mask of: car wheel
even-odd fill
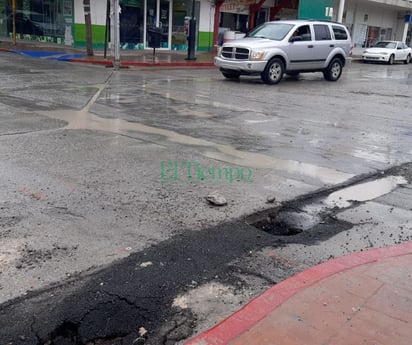
[[[282,61],[278,58],[272,58],[267,64],[264,70],[261,74],[261,78],[265,84],[275,84],[279,83],[283,76],[284,72],[284,65]]]
[[[389,65],[393,65],[394,61],[394,55],[391,55],[389,58],[388,63]]]
[[[231,72],[225,71],[223,71],[221,72],[224,77],[228,79],[239,79],[240,75],[240,73],[235,71],[229,71]]]
[[[404,61],[404,64],[409,64],[411,59],[411,55],[408,55]]]
[[[338,58],[336,58],[331,61],[329,65],[323,73],[324,74],[324,78],[329,81],[337,81],[340,77],[342,73],[343,67],[342,61]]]

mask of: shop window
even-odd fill
[[[124,49],[130,48],[131,49],[136,49],[143,48],[142,41],[143,43],[143,13],[142,9],[132,2],[127,2],[123,1],[120,16],[120,39],[121,47]],[[132,6],[127,6],[130,4]]]
[[[45,41],[59,43],[63,43],[66,31],[66,19],[63,13],[63,0],[34,0],[30,1],[26,0],[17,0],[16,3],[15,17],[16,33],[17,37],[23,39],[34,39],[35,37],[39,37]],[[8,35],[11,35],[13,31],[13,14],[10,6],[8,6],[4,12],[5,19],[6,25],[2,27],[4,31],[7,31]]]

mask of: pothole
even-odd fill
[[[276,213],[269,214],[265,219],[257,222],[252,225],[260,229],[275,235],[286,236],[290,236],[295,235],[302,232],[310,229],[317,224],[319,224],[321,220],[320,216],[316,215],[312,215],[302,211],[282,210],[280,212]]]
[[[317,194],[313,197],[306,198],[301,201],[295,201],[282,205],[259,216],[253,215],[248,218],[247,222],[253,226],[271,234],[279,236],[293,236],[303,232],[310,231],[315,228],[319,229],[319,225],[326,224],[329,226],[334,222],[340,222],[334,218],[337,213],[365,202],[370,201],[387,194],[393,191],[400,186],[409,183],[403,176],[387,176],[382,178],[370,180],[343,187],[339,190],[327,191],[321,195]]]

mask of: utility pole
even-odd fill
[[[17,43],[16,40],[16,0],[12,0],[12,14],[13,16],[12,29],[13,43],[15,47]]]
[[[117,68],[120,66],[120,20],[119,16],[120,12],[120,7],[119,0],[114,0],[114,4],[113,8],[114,14],[114,33],[113,38],[114,52],[114,67]]]
[[[195,8],[195,0],[193,0],[192,3],[192,11],[191,18],[189,21],[189,27],[188,48],[188,55],[186,59],[189,60],[196,60],[195,54],[196,38],[196,29]]]
[[[86,44],[87,54],[88,56],[92,56],[94,55],[93,51],[92,34],[91,18],[90,7],[90,0],[83,0],[84,12],[85,19],[86,37]]]
[[[110,33],[109,35],[110,25],[110,0],[107,0],[106,7],[106,17],[105,30],[105,34],[104,53],[104,58],[106,58],[107,54],[107,46],[109,41]]]

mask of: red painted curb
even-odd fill
[[[67,61],[72,62],[80,63],[95,64],[110,66],[113,66],[113,62],[110,60],[97,60],[91,59],[77,58],[73,58],[75,59],[70,59]]]
[[[120,66],[129,66],[152,67],[212,67],[215,65],[210,62],[141,62],[125,61],[120,62]],[[92,59],[76,58],[68,60],[71,62],[81,63],[94,64],[100,64],[108,66],[113,66],[113,61],[109,60],[96,60]]]
[[[209,62],[122,62],[121,65],[126,66],[139,66],[158,67],[213,67],[214,65],[213,63]]]
[[[239,310],[220,323],[185,343],[185,345],[223,345],[228,343],[262,319],[295,294],[313,285],[323,279],[343,271],[380,260],[403,255],[412,254],[412,242],[389,247],[379,248],[352,254],[332,260],[308,269],[275,285],[251,301]]]

